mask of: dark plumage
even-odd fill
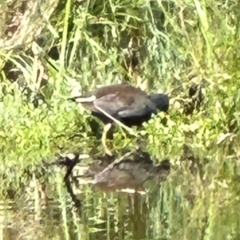
[[[125,127],[121,125],[125,129],[134,125],[139,126],[144,122],[150,120],[151,116],[159,111],[167,112],[169,107],[169,99],[167,95],[163,94],[148,94],[140,89],[129,85],[121,84],[113,85],[102,87],[94,91],[88,93],[85,97],[78,96],[71,99],[82,104],[85,108],[90,110],[92,114],[102,120],[107,125],[105,128],[105,136],[106,134],[106,130],[109,130],[113,122],[117,122],[120,126],[121,122]],[[129,128],[128,132],[132,132]],[[108,114],[110,116],[105,116]]]

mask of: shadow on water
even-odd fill
[[[236,207],[239,203],[239,199],[233,197],[236,189],[215,189],[213,185],[209,188],[209,183],[198,168],[197,164],[191,167],[188,161],[179,166],[172,166],[167,158],[159,162],[151,158],[147,152],[137,151],[123,152],[122,156],[89,156],[77,154],[60,155],[51,163],[43,164],[44,181],[33,174],[31,180],[24,182],[24,187],[19,186],[18,191],[6,200],[1,201],[0,217],[1,235],[3,240],[18,239],[86,239],[90,240],[103,239],[134,239],[138,240],[189,239],[226,239],[226,235],[233,239],[239,239],[239,233],[238,228],[240,221]],[[44,192],[45,196],[41,193],[40,188]]]

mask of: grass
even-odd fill
[[[147,234],[150,240],[160,234],[171,238],[191,239],[192,234],[196,233],[195,239],[235,239],[240,236],[237,229],[239,220],[236,207],[238,203],[239,137],[240,116],[239,111],[239,39],[239,2],[235,1],[220,2],[216,0],[206,1],[199,0],[157,1],[146,1],[106,0],[100,4],[96,1],[65,1],[43,2],[38,6],[30,3],[9,1],[5,4],[1,3],[6,14],[2,14],[0,44],[1,89],[0,94],[0,114],[1,171],[6,173],[2,178],[2,190],[9,186],[17,189],[22,181],[26,183],[24,172],[28,168],[35,170],[44,158],[51,159],[55,153],[65,151],[78,151],[88,153],[96,148],[98,152],[104,151],[89,126],[89,113],[79,109],[73,104],[66,101],[78,81],[82,92],[93,89],[97,86],[120,82],[127,82],[148,91],[165,91],[172,97],[170,111],[168,117],[160,114],[144,125],[140,132],[147,143],[146,148],[152,156],[158,159],[169,156],[174,167],[173,173],[162,189],[161,201],[151,208],[149,220],[156,232]],[[184,100],[188,94],[188,90],[192,83],[202,84],[205,98],[200,110],[190,115],[184,115]],[[112,144],[117,153],[125,146],[134,147],[137,143],[136,139],[117,131]],[[156,226],[157,220],[165,215],[169,231],[163,233],[162,224]],[[193,155],[197,162],[192,175],[189,169],[190,161],[184,161]],[[65,235],[67,233],[67,213],[63,211]],[[79,138],[69,139],[75,132],[79,133]],[[162,118],[167,118],[167,126],[162,125]],[[161,203],[165,211],[159,211]],[[104,195],[98,198],[105,199]]]

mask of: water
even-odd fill
[[[104,191],[93,185],[91,181],[81,178],[70,182],[68,188],[63,179],[64,173],[55,166],[45,180],[33,176],[13,190],[9,186],[0,202],[0,239],[8,240],[47,239],[68,239],[95,240],[99,239],[120,240],[165,240],[170,239],[177,240],[194,239],[192,240],[209,239],[240,239],[239,184],[238,178],[224,174],[216,176],[216,169],[208,167],[203,170],[209,174],[204,174],[197,168],[191,169],[188,163],[174,166],[165,181],[160,183],[156,178],[148,181],[144,186],[145,194],[110,191]],[[81,202],[80,206],[75,204]]]

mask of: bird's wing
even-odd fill
[[[143,102],[143,98],[142,100],[136,101],[127,108],[122,110],[118,112],[118,116],[121,118],[138,117],[144,116],[149,114],[156,113],[157,111],[157,109],[154,103],[153,104],[150,100],[146,99]]]
[[[119,111],[123,111],[123,110],[127,109],[128,106],[126,101],[122,101],[119,97],[118,95],[114,94],[109,94],[102,96],[102,97],[95,100],[94,103],[95,108],[96,106],[101,108],[109,114],[113,116],[114,115],[116,115]]]

